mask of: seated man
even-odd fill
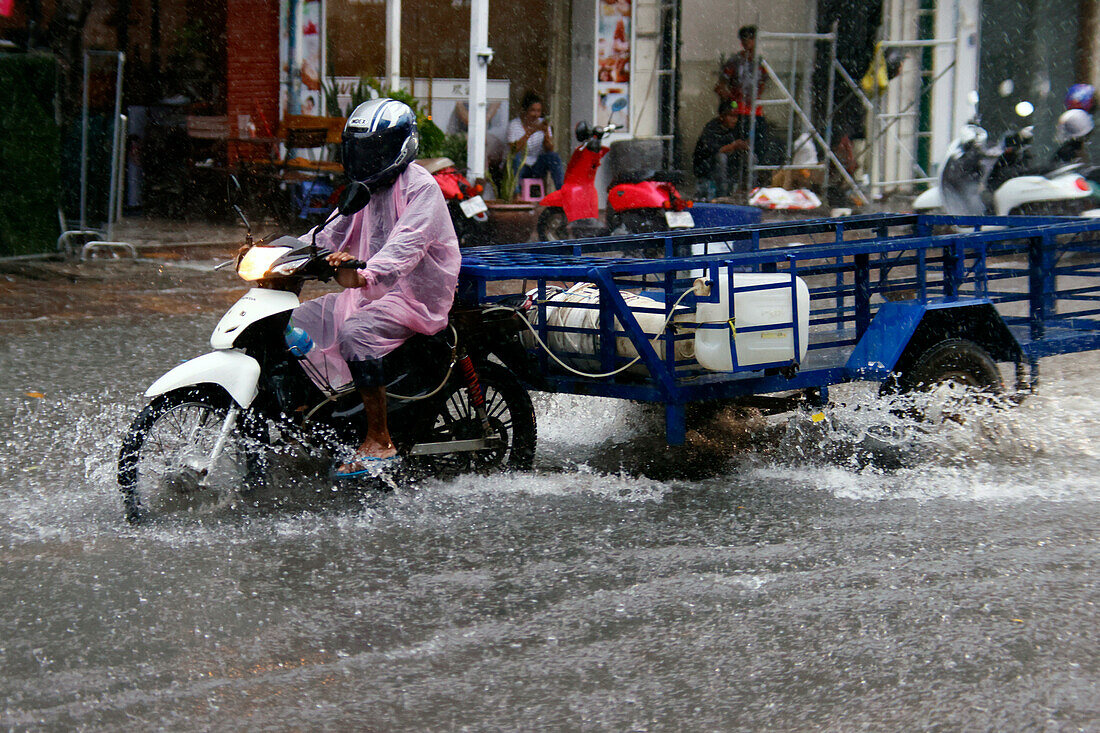
[[[704,126],[693,152],[693,172],[697,181],[697,198],[704,199],[728,196],[735,181],[739,180],[747,161],[747,154],[753,122],[751,116],[739,114],[734,102],[723,99],[718,106],[718,115]],[[782,157],[772,140],[765,121],[757,117],[756,123],[754,152],[758,165],[777,165]],[[766,180],[771,176],[762,172],[759,178]],[[766,185],[762,180],[751,185]]]
[[[747,133],[742,133],[741,117],[735,109],[732,102],[724,99],[719,103],[717,117],[706,123],[699,137],[693,152],[693,172],[697,181],[697,198],[707,199],[729,196],[732,181],[738,176],[748,144]]]
[[[410,165],[418,153],[419,136],[413,111],[406,104],[390,99],[377,99],[361,104],[350,116],[343,133],[343,160],[348,177],[366,184],[373,195],[367,207],[349,217],[340,217],[317,235],[317,243],[333,250],[327,261],[334,266],[356,259],[366,262],[362,270],[339,269],[335,279],[345,290],[305,302],[294,311],[292,325],[305,329],[317,347],[307,357],[334,387],[353,382],[361,396],[367,421],[367,435],[353,456],[337,468],[337,477],[351,477],[373,472],[370,468],[397,457],[388,429],[382,358],[415,333],[434,334],[446,327],[460,268],[460,250],[442,193],[433,177],[420,165]]]

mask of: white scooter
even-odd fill
[[[979,125],[971,123],[966,125],[949,147],[940,172],[940,185],[930,188],[914,200],[913,209],[917,212],[970,216],[992,214],[1000,216],[1013,215],[1051,215],[1074,216],[1086,215],[1093,206],[1091,185],[1079,172],[1079,164],[1064,165],[1042,173],[1030,171],[1027,150],[1032,138],[1031,126],[1006,136],[995,145],[988,145],[988,133]]]

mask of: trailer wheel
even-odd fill
[[[950,404],[943,405],[941,418],[961,421],[961,414],[951,406],[957,407],[959,402],[971,402],[982,397],[1000,394],[1005,390],[999,369],[988,353],[974,342],[964,339],[950,339],[934,344],[909,365],[904,367],[881,387],[880,394],[886,395],[916,392],[932,392],[942,385],[951,385],[964,388],[966,394],[949,399]],[[932,419],[930,414],[913,415],[926,419]]]
[[[997,394],[1003,392],[1004,386],[998,367],[986,351],[973,342],[965,339],[951,339],[937,343],[929,348],[910,366],[902,370],[895,383],[896,392],[929,391],[941,384],[951,382],[983,392]]]

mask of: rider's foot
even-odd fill
[[[337,475],[356,474],[368,470],[370,466],[377,466],[384,465],[396,459],[397,455],[396,448],[391,444],[385,445],[368,439],[358,448],[353,456],[346,462],[341,464],[336,471]]]

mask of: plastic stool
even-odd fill
[[[520,180],[520,198],[527,201],[536,202],[542,199],[545,195],[545,185],[543,179],[533,178],[525,178]]]

